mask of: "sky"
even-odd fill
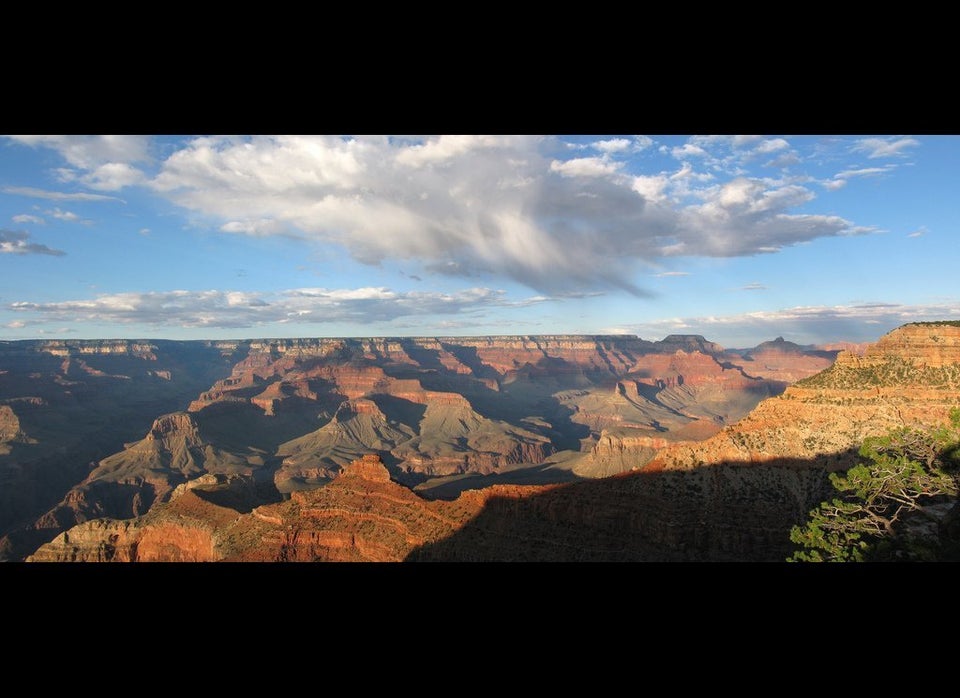
[[[779,336],[801,344],[872,341],[905,322],[959,318],[960,137],[915,135],[606,135],[280,136],[0,136],[0,340],[51,338],[209,339],[268,337],[443,336],[506,334],[633,334],[654,341],[670,334],[700,334],[729,348],[749,347]]]

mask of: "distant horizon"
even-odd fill
[[[873,341],[906,322],[960,318],[960,296],[944,283],[956,269],[960,137],[936,135],[576,135],[246,136],[52,135],[0,136],[0,340],[155,336],[177,340],[232,340],[254,336],[345,337],[579,335],[661,336],[696,333],[724,346],[749,347],[780,335],[800,345]]]
[[[428,340],[497,338],[566,338],[616,339],[621,338],[636,339],[653,343],[663,342],[672,337],[698,337],[708,342],[719,345],[725,349],[748,349],[780,339],[799,346],[816,348],[825,345],[843,343],[855,344],[874,343],[887,333],[911,323],[904,323],[870,340],[854,341],[845,339],[829,340],[818,343],[799,343],[780,333],[749,345],[731,345],[718,341],[703,333],[694,331],[669,333],[657,339],[632,333],[605,334],[599,333],[525,333],[477,334],[381,335],[343,335],[253,336],[201,337],[184,339],[155,336],[66,337],[31,337],[11,339],[0,338],[0,343],[15,342],[222,342],[257,342],[319,340]],[[934,324],[948,323],[956,321],[930,321]]]

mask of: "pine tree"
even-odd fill
[[[832,473],[829,480],[841,495],[811,511],[806,526],[794,526],[790,535],[791,541],[801,546],[787,561],[851,561],[905,559],[938,559],[943,548],[940,531],[945,512],[932,506],[957,501],[960,467],[960,407],[951,410],[949,423],[929,432],[907,427],[896,429],[884,436],[865,439],[859,453],[863,461],[843,474]]]

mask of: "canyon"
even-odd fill
[[[132,437],[125,419],[100,436],[123,439],[113,452],[83,461],[48,494],[4,530],[7,558],[39,560],[781,560],[790,545],[784,533],[824,496],[827,472],[852,463],[859,440],[897,424],[937,424],[960,396],[960,329],[947,324],[904,326],[873,345],[846,350],[803,347],[778,339],[747,350],[727,350],[696,335],[674,335],[656,343],[629,336],[579,336],[259,340],[178,344],[176,351],[160,342],[66,343],[0,343],[0,435],[0,463],[9,482],[30,482],[27,454],[55,441],[35,416],[46,407],[66,411],[65,387],[106,400],[137,382],[142,411],[167,403]],[[13,349],[34,362],[56,356],[26,385],[3,351]],[[175,359],[191,352],[203,357],[187,372]],[[142,388],[162,385],[168,390],[154,396]]]
[[[426,496],[453,497],[464,488],[499,483],[554,483],[601,476],[640,466],[664,444],[676,440],[705,438],[750,411],[762,398],[780,393],[790,382],[829,366],[836,353],[779,341],[745,351],[727,350],[697,335],[674,335],[656,343],[631,336],[551,336],[337,339],[333,338],[219,341],[75,340],[0,342],[0,556],[18,560],[65,529],[94,518],[135,518],[166,499],[176,486],[208,473],[250,476],[266,497],[281,498],[328,483],[344,466],[367,453],[378,453],[394,479]]]

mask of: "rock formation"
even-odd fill
[[[0,405],[0,455],[10,454],[11,448],[9,444],[19,443],[23,444],[35,442],[22,431],[19,419],[13,409],[8,405]]]
[[[831,357],[778,340],[742,354],[725,353],[699,337],[668,337],[668,353],[651,352],[648,346],[549,338],[514,338],[508,342],[391,341],[264,343],[194,411],[165,415],[114,464],[158,461],[157,471],[179,470],[183,480],[132,521],[98,520],[79,523],[37,550],[31,560],[261,560],[265,561],[412,560],[781,560],[790,552],[789,529],[829,493],[826,473],[851,464],[862,439],[900,425],[929,426],[942,422],[960,400],[960,327],[950,324],[914,324],[894,330],[860,354],[843,352],[833,365],[768,398],[734,424],[728,418],[746,405],[744,394],[776,393],[777,382],[810,370],[803,357],[823,363]],[[491,486],[463,491],[450,500],[427,499],[395,480],[461,447],[465,463],[490,453],[481,470],[497,471],[496,454],[518,459],[554,458],[544,449],[558,436],[564,415],[569,429],[601,430],[565,461],[606,474],[629,468],[633,471],[569,484]],[[332,410],[321,426],[274,445],[282,462],[276,472],[315,481],[313,489],[293,489],[286,501],[263,504],[255,467],[194,477],[209,466],[197,467],[196,449],[210,449],[209,437],[243,413],[251,435],[261,419],[295,432],[295,404]],[[82,493],[94,494],[109,469],[104,459]],[[512,395],[514,412],[482,413]],[[369,442],[380,452],[345,460]],[[250,399],[272,400],[271,414]],[[548,355],[559,347],[568,353],[562,358]]]
[[[779,337],[773,341],[765,342],[741,354],[748,363],[743,364],[744,372],[754,375],[762,375],[767,378],[791,383],[811,376],[831,366],[835,360],[838,350],[827,350],[801,346]]]
[[[834,469],[849,467],[863,438],[882,434],[899,426],[930,427],[945,422],[951,408],[960,405],[960,327],[946,323],[919,323],[902,326],[886,335],[860,355],[843,351],[831,367],[791,386],[780,396],[764,400],[749,415],[701,443],[675,444],[661,450],[649,467],[656,469],[694,468],[706,463],[732,460],[756,463],[778,458],[816,459],[826,457]]]
[[[323,488],[294,493],[288,502],[259,506],[246,513],[226,496],[250,486],[243,478],[234,477],[211,482],[209,478],[178,488],[168,502],[156,506],[146,515],[132,521],[99,520],[82,523],[39,548],[29,561],[400,561],[418,545],[448,536],[478,511],[475,506],[465,507],[452,502],[428,501],[390,480],[390,474],[377,456],[371,454],[346,466],[336,478]]]
[[[183,408],[191,398],[229,371],[234,350],[213,342],[55,340],[0,342],[0,422],[4,423],[0,440],[0,556],[20,557],[57,532],[61,524],[45,530],[38,520],[90,474],[92,464],[123,449],[126,443],[141,438],[158,415]],[[19,425],[13,428],[11,410]],[[64,524],[71,525],[77,521],[69,518]]]
[[[80,524],[40,547],[28,561],[355,561],[603,561],[782,560],[790,546],[786,533],[822,495],[823,472],[787,462],[762,466],[718,466],[693,472],[637,473],[565,485],[533,486],[500,485],[464,492],[454,501],[426,500],[393,481],[378,456],[368,455],[346,466],[332,482],[314,490],[294,492],[286,502],[260,506],[246,512],[225,496],[245,484],[240,478],[198,482],[178,489],[167,503],[156,505],[147,515],[131,521],[96,520]]]
[[[207,473],[250,476],[274,495],[323,486],[354,458],[376,451],[394,478],[411,486],[442,484],[443,478],[513,473],[519,468],[536,468],[536,476],[516,481],[551,482],[606,475],[639,466],[664,446],[677,440],[702,439],[741,417],[763,398],[780,393],[789,381],[783,366],[727,351],[697,335],[675,335],[654,343],[636,337],[552,335],[454,338],[283,339],[211,342],[99,341],[0,342],[0,402],[15,412],[21,436],[0,441],[0,551],[19,557],[64,529],[93,518],[137,516],[164,502],[178,485]],[[790,354],[792,376],[825,359],[805,349]]]

